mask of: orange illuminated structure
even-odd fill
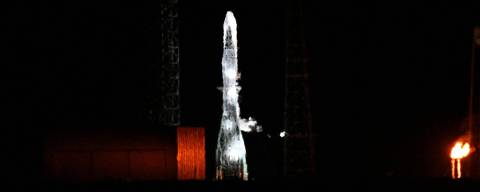
[[[128,181],[197,180],[204,180],[206,176],[205,145],[205,128],[193,127],[179,127],[175,129],[142,130],[128,131],[117,130],[113,132],[91,131],[74,131],[53,133],[45,137],[43,148],[44,176],[48,180],[83,182],[84,181],[102,181],[123,180]]]
[[[204,180],[206,176],[205,175],[206,168],[205,167],[205,131],[203,128],[189,127],[178,127],[177,130],[177,180]]]
[[[52,133],[46,136],[43,146],[43,151],[44,175],[48,180],[71,181],[100,181],[123,180],[137,181],[150,180],[175,180],[177,176],[177,163],[175,158],[176,154],[175,130],[162,129],[164,130],[146,130],[124,131],[120,130],[112,131],[73,131]]]

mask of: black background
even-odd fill
[[[317,165],[319,175],[332,175],[340,177],[400,175],[413,177],[426,176],[440,177],[449,175],[448,149],[451,144],[461,133],[462,125],[467,113],[468,79],[473,25],[479,23],[479,2],[463,1],[436,1],[432,3],[423,2],[389,1],[369,2],[345,1],[325,2],[307,1],[303,3],[305,37],[311,62],[309,67],[314,131],[316,135]],[[17,1],[8,6],[7,33],[5,37],[8,48],[5,56],[7,65],[8,122],[12,123],[5,130],[9,162],[13,165],[7,168],[13,179],[39,177],[41,153],[39,146],[43,135],[60,130],[123,130],[152,129],[147,117],[148,94],[152,85],[150,67],[152,63],[159,62],[160,44],[160,2],[141,1],[129,2],[37,2]],[[179,5],[182,124],[186,126],[202,126],[207,128],[208,151],[211,162],[221,115],[221,95],[217,88],[221,83],[222,25],[226,10],[232,10],[237,18],[239,47],[239,69],[242,74],[241,110],[244,117],[254,116],[265,129],[259,136],[247,136],[247,147],[257,178],[277,176],[281,167],[279,131],[283,128],[283,92],[286,32],[286,4],[278,1],[180,1]]]

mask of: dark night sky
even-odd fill
[[[459,133],[459,127],[466,116],[468,71],[473,26],[479,23],[479,15],[472,7],[480,7],[479,3],[450,1],[422,2],[411,3],[403,1],[374,2],[338,1],[334,3],[307,1],[304,5],[305,38],[310,59],[313,123],[317,141],[318,162],[320,175],[355,176],[367,171],[368,175],[379,176],[387,174],[411,176],[445,176],[448,164],[446,148]],[[16,154],[11,160],[26,171],[30,170],[24,158],[37,158],[38,135],[58,130],[91,129],[149,129],[146,114],[147,96],[151,84],[149,64],[158,62],[160,50],[159,23],[159,2],[124,2],[100,3],[76,2],[54,3],[17,1],[9,7],[6,61],[9,65],[8,95],[13,104],[10,111],[12,126],[8,130],[10,150]],[[253,116],[263,125],[266,133],[277,136],[283,121],[283,70],[285,58],[286,6],[276,1],[223,1],[219,3],[200,1],[179,1],[180,21],[182,123],[186,126],[205,126],[209,134],[207,138],[215,140],[221,113],[221,93],[215,88],[221,85],[222,27],[226,10],[232,10],[237,18],[239,46],[239,67],[242,74],[241,108],[243,116]],[[278,138],[273,138],[268,144],[256,142],[261,150],[255,154],[266,151],[274,156],[278,151]],[[272,165],[262,171],[274,169]]]

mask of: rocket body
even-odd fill
[[[237,51],[237,39],[236,22],[232,12],[228,11],[226,16],[223,27],[224,28],[223,45],[222,69],[223,85],[222,89],[223,95],[223,109],[221,121],[221,127],[218,136],[216,154],[216,176],[217,180],[228,179],[248,180],[248,175],[246,159],[246,151],[241,131],[239,126],[240,118],[240,110],[238,102],[238,95],[240,88],[237,84],[237,70],[238,66]]]

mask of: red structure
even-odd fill
[[[47,178],[55,180],[89,181],[110,180],[150,180],[205,179],[205,136],[203,128],[178,128],[178,132],[173,129],[163,131],[156,131],[150,130],[146,131],[124,132],[126,131],[65,132],[53,134],[46,138],[44,148],[44,173]]]
[[[51,179],[58,180],[88,181],[91,180],[175,180],[177,177],[177,172],[175,132],[173,130],[158,132],[153,131],[135,132],[123,132],[119,131],[99,132],[79,132],[57,133],[48,137],[45,142],[44,163],[46,177]]]
[[[205,173],[206,172],[205,167],[205,132],[203,128],[198,128],[178,127],[177,130],[177,176],[178,180],[203,180],[206,178]]]

